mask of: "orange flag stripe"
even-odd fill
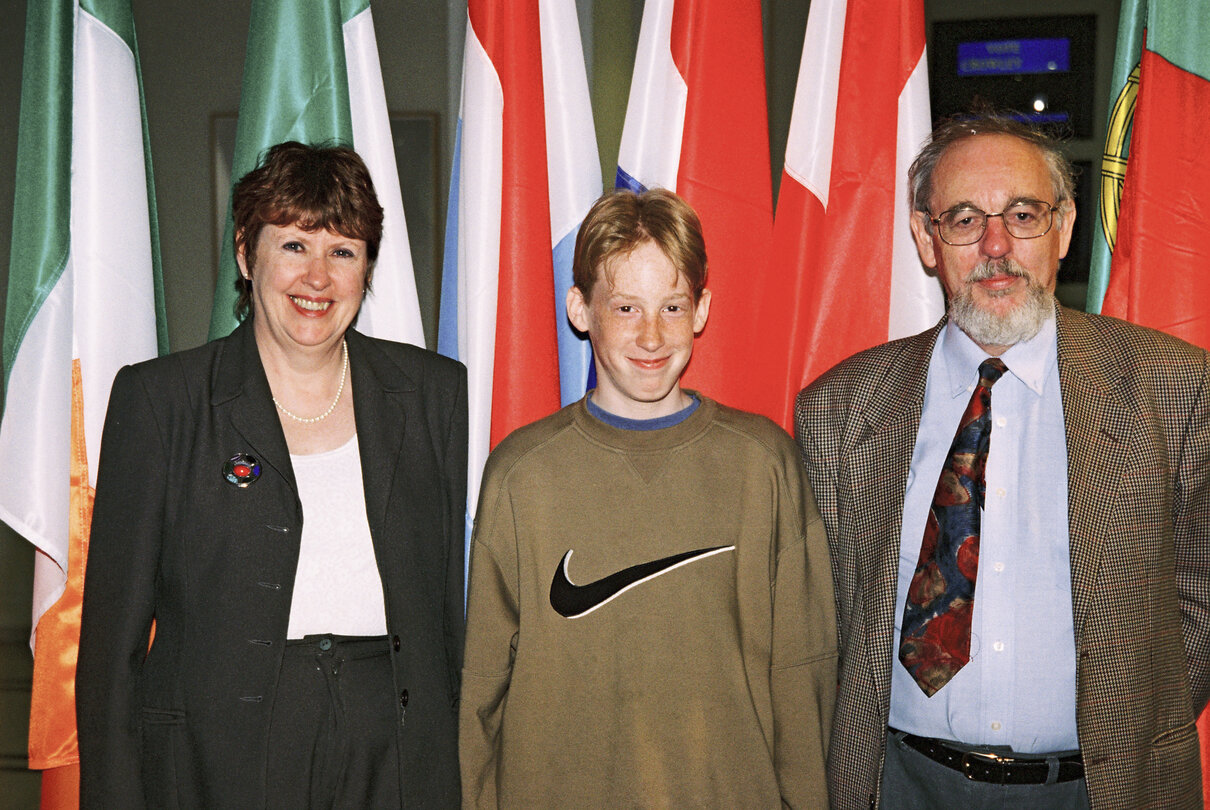
[[[36,634],[29,734],[29,768],[48,769],[79,763],[75,714],[75,673],[78,650],[84,574],[94,497],[94,491],[89,482],[84,423],[80,363],[77,358],[72,364],[71,454],[70,465],[70,512],[67,583],[63,595],[39,620]]]

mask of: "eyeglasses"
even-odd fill
[[[960,207],[944,212],[939,217],[932,217],[931,212],[925,211],[930,223],[938,227],[938,233],[943,241],[952,246],[964,246],[978,243],[985,234],[988,220],[993,217],[1003,217],[1003,223],[1009,234],[1018,239],[1031,239],[1040,237],[1048,233],[1053,223],[1053,214],[1060,209],[1045,202],[1033,200],[1023,200],[1014,203],[1002,212],[989,214],[972,207]]]

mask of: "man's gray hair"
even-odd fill
[[[1049,169],[1056,205],[1068,200],[1074,200],[1075,169],[1063,153],[1060,142],[1036,128],[1003,114],[977,114],[952,117],[935,128],[908,170],[909,203],[913,211],[927,212],[933,189],[933,174],[944,153],[956,142],[975,135],[1000,134],[1016,137],[1037,147]]]

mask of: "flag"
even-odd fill
[[[1206,273],[1210,227],[1205,217],[1210,171],[1203,158],[1210,146],[1210,33],[1203,24],[1210,14],[1210,0],[1182,0],[1164,3],[1128,0],[1122,4],[1115,83],[1123,86],[1110,117],[1102,184],[1100,256],[1112,251],[1112,262],[1107,281],[1101,264],[1090,277],[1088,308],[1159,329],[1204,347],[1210,347],[1210,274]],[[1119,210],[1113,169],[1126,157]],[[1137,60],[1135,81],[1121,79],[1132,59]],[[1145,22],[1145,40],[1138,27]],[[1096,296],[1103,288],[1103,301]]]
[[[1210,171],[1203,158],[1210,147],[1210,35],[1203,23],[1210,15],[1210,0],[1174,0],[1170,2],[1122,0],[1110,108],[1100,186],[1101,191],[1086,309],[1162,330],[1210,349],[1210,274],[1206,270],[1210,228],[1206,216]],[[1204,711],[1198,721],[1201,749],[1204,799],[1210,805],[1210,711]]]
[[[371,336],[425,346],[422,325],[394,151],[369,0],[253,0],[231,177],[238,179],[257,166],[267,148],[289,139],[311,144],[336,143],[353,147],[367,164],[384,214],[384,230],[373,278],[373,289],[362,305],[357,322],[358,330]],[[232,221],[229,207],[211,318],[210,338],[225,337],[237,324],[235,313],[237,267],[234,255]]]
[[[784,387],[787,344],[784,298],[788,275],[768,264],[772,227],[772,200],[760,3],[747,0],[648,0],[645,4],[619,156],[617,186],[637,190],[662,186],[679,194],[699,213],[706,245],[712,301],[709,322],[697,340],[683,383],[729,405],[761,413],[784,423],[791,393]]]
[[[20,116],[12,245],[3,342],[5,401],[0,435],[0,518],[36,546],[33,616],[34,667],[29,740],[29,767],[44,770],[43,807],[77,807],[78,759],[74,707],[74,680],[84,569],[101,433],[112,379],[120,367],[167,351],[154,196],[141,81],[130,0],[31,0],[28,4]]]
[[[588,210],[603,191],[600,163],[575,2],[567,0],[539,0],[547,144],[547,171],[550,205],[561,404],[568,405],[584,396],[592,364],[591,346],[588,340],[576,333],[566,315],[565,297],[572,284],[572,259],[579,228]]]
[[[945,310],[940,284],[925,272],[916,252],[909,225],[907,169],[931,130],[922,0],[813,0],[810,8],[774,228],[773,266],[785,273],[784,295],[792,308],[785,344],[788,355],[789,389],[796,392],[839,361],[860,350],[921,331],[934,324]]]
[[[1146,0],[1124,0],[1120,8],[1116,50],[1111,80],[1111,103],[1099,182],[1099,204],[1093,222],[1093,236],[1086,310],[1093,313],[1100,313],[1108,283],[1130,141],[1130,134],[1138,92],[1139,65],[1147,5]],[[1084,212],[1087,217],[1093,214],[1092,210]]]
[[[480,477],[489,450],[511,431],[538,419],[583,396],[591,360],[588,342],[573,333],[565,313],[565,295],[571,284],[571,255],[580,222],[602,187],[580,35],[573,0],[469,0],[462,95],[448,206],[438,350],[467,364],[470,427],[468,505],[477,504]]]

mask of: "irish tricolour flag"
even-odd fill
[[[480,477],[489,449],[512,431],[584,396],[590,363],[589,345],[567,323],[564,300],[571,283],[571,254],[580,221],[603,189],[579,31],[573,0],[469,0],[461,104],[448,210],[438,350],[467,364],[470,432],[468,505],[472,511],[477,503]]]
[[[369,0],[253,0],[232,172],[235,181],[254,168],[269,147],[289,139],[306,143],[338,143],[355,148],[369,168],[384,215],[384,234],[373,278],[373,290],[362,306],[357,325],[359,331],[378,337],[424,346],[416,286]],[[210,327],[211,338],[227,335],[237,324],[233,310],[237,295],[231,219],[228,215]]]
[[[785,340],[788,356],[788,387],[797,391],[836,363],[859,350],[921,331],[936,322],[944,309],[941,287],[921,266],[909,230],[906,171],[930,129],[923,0],[812,0],[810,9],[774,229],[773,266],[783,268],[790,280],[784,292],[793,307],[792,326]]]
[[[74,704],[74,677],[84,567],[101,431],[112,380],[119,367],[166,352],[154,200],[136,44],[129,0],[29,0],[27,16],[11,260],[3,342],[5,400],[0,437],[0,518],[37,547],[34,593],[34,675],[29,747],[30,767],[44,770],[43,807],[71,807],[79,801],[71,787],[78,778]],[[131,484],[136,487],[139,474],[155,475],[149,471],[132,471]]]

